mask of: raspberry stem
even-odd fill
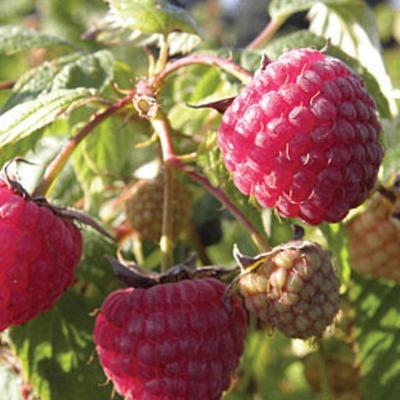
[[[102,122],[132,101],[132,94],[129,94],[109,106],[109,107],[102,111],[94,113],[87,123],[75,136],[71,137],[65,145],[52,161],[49,163],[41,180],[33,194],[34,197],[39,196],[44,196],[48,191],[50,187],[67,162],[73,151],[88,134]]]
[[[215,66],[227,72],[238,79],[245,84],[249,83],[252,78],[252,73],[246,69],[235,63],[231,60],[210,55],[196,54],[197,55],[192,55],[176,60],[168,65],[157,75],[153,79],[152,85],[155,89],[159,89],[163,84],[164,80],[172,73],[181,68],[197,64]]]
[[[162,39],[159,56],[155,69],[155,72],[158,73],[164,70],[165,67],[168,61],[169,50],[168,39],[168,34],[165,34]]]
[[[213,186],[206,177],[202,175],[193,168],[185,164],[175,155],[172,144],[169,124],[167,118],[159,111],[159,118],[154,126],[154,120],[153,125],[158,134],[160,139],[164,163],[169,166],[172,165],[183,172],[201,185],[226,207],[252,234],[259,248],[264,251],[269,251],[271,248],[266,239],[252,223],[226,195],[222,190]]]
[[[0,90],[5,90],[12,89],[14,86],[16,82],[15,80],[6,80],[8,81],[4,81],[0,82]]]
[[[153,127],[159,137],[161,145],[164,170],[163,169],[164,177],[163,213],[162,224],[162,233],[160,241],[161,259],[161,272],[164,272],[173,265],[173,251],[174,247],[173,226],[173,166],[172,161],[173,157],[173,150],[170,135],[169,125],[166,117],[160,109],[158,109],[156,116],[150,120]]]
[[[286,18],[281,18],[279,19],[271,19],[264,29],[260,32],[260,33],[251,43],[247,45],[246,49],[249,50],[253,50],[255,49],[264,47],[270,40],[279,29],[284,22],[285,22]]]

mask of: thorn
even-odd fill
[[[235,96],[233,97],[227,98],[219,100],[212,102],[201,104],[196,105],[192,104],[186,104],[188,107],[196,109],[207,108],[211,108],[217,111],[222,114],[227,110],[232,103],[235,98]]]
[[[378,192],[391,203],[395,203],[396,201],[396,196],[394,192],[388,189],[381,185],[379,185],[377,189]],[[396,181],[394,185],[395,187],[399,187],[396,185]]]
[[[263,54],[261,61],[261,66],[260,68],[262,71],[266,69],[267,66],[271,63],[271,59],[269,58],[267,54]]]
[[[304,239],[305,233],[305,231],[303,227],[299,225],[295,224],[292,225],[293,236],[293,240],[300,240]]]
[[[328,38],[326,42],[322,48],[321,47],[320,52],[324,53],[328,51],[331,45],[331,38]]]

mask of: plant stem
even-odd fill
[[[226,195],[223,190],[215,187],[210,183],[208,179],[200,174],[193,168],[185,164],[175,155],[172,144],[170,134],[170,129],[167,118],[160,113],[156,126],[153,125],[155,129],[159,134],[164,162],[169,166],[173,165],[176,168],[180,170],[204,187],[207,190],[227,208],[252,234],[261,250],[266,251],[270,250],[271,248],[264,236],[263,236],[253,224],[230,199]]]
[[[11,89],[13,88],[16,82],[15,80],[9,80],[1,82],[0,83],[0,90],[4,90]]]
[[[227,196],[224,191],[212,185],[207,178],[199,173],[191,167],[187,165],[175,157],[174,162],[175,167],[179,169],[201,185],[211,194],[225,206],[238,221],[242,223],[245,228],[252,234],[260,250],[265,251],[271,250],[269,243],[253,224]]]
[[[250,82],[252,78],[252,73],[239,65],[230,60],[211,55],[195,54],[197,55],[192,55],[176,60],[165,67],[159,74],[155,76],[152,85],[155,88],[160,88],[164,80],[172,73],[181,68],[192,65],[199,64],[215,66],[227,72],[246,84]]]
[[[162,39],[162,43],[161,44],[159,57],[157,63],[155,70],[156,73],[159,73],[164,70],[165,67],[168,61],[169,50],[168,39],[168,34],[165,34]]]
[[[164,175],[163,180],[164,184],[163,201],[162,233],[160,241],[161,259],[161,272],[164,272],[173,265],[174,236],[173,233],[173,195],[174,197],[173,188],[173,167],[171,155],[173,152],[170,136],[169,126],[166,117],[161,110],[158,110],[157,115],[150,121],[160,140],[164,171],[163,172]]]
[[[269,22],[263,30],[251,43],[247,45],[246,49],[249,50],[253,50],[255,49],[264,47],[270,40],[279,29],[286,19],[284,18],[280,18],[282,19],[271,19]]]
[[[39,184],[35,190],[33,196],[41,196],[46,194],[52,184],[67,162],[73,151],[84,138],[96,127],[103,121],[127,105],[131,101],[132,95],[127,96],[122,98],[102,111],[94,113],[87,123],[75,136],[71,137],[65,145],[57,155],[50,163],[47,167],[43,176]]]

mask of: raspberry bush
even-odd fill
[[[398,352],[400,273],[399,129],[398,4],[394,1],[303,1],[285,0],[255,1],[135,0],[45,1],[23,0],[4,5],[0,19],[0,396],[1,400],[51,400],[94,399],[156,400],[341,399],[397,399],[400,388]]]

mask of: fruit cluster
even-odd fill
[[[137,267],[118,266],[118,272],[130,287],[115,291],[106,298],[96,320],[94,338],[99,359],[106,375],[114,384],[116,391],[128,400],[218,400],[228,388],[244,348],[250,314],[267,326],[275,328],[291,338],[320,338],[333,322],[339,308],[339,283],[330,253],[316,243],[304,239],[282,244],[254,258],[235,254],[242,270],[228,285],[218,278],[221,270],[214,266],[192,271],[177,266],[166,273],[145,273]],[[374,101],[366,91],[362,79],[340,60],[311,49],[296,49],[286,53],[274,62],[265,63],[248,86],[241,91],[224,113],[218,135],[218,141],[226,167],[232,174],[235,185],[245,195],[254,196],[261,206],[273,208],[282,216],[299,218],[310,225],[341,221],[351,209],[363,203],[374,186],[383,154],[379,141],[380,128]],[[82,236],[74,222],[42,199],[32,198],[5,179],[0,181],[0,330],[23,323],[50,308],[75,279],[74,273],[82,254]],[[366,211],[347,223],[352,266],[358,271],[400,281],[400,229],[396,222],[396,203],[378,194],[372,199]],[[164,179],[162,173],[156,179],[138,181],[125,194],[125,210],[130,227],[143,240],[159,242],[163,223]],[[185,230],[190,220],[192,208],[190,193],[178,179],[173,179],[172,234],[176,236]],[[336,362],[329,366],[329,379],[337,380],[343,371],[353,372],[348,365],[340,365],[339,373]],[[307,371],[308,380],[319,390],[319,385]]]

